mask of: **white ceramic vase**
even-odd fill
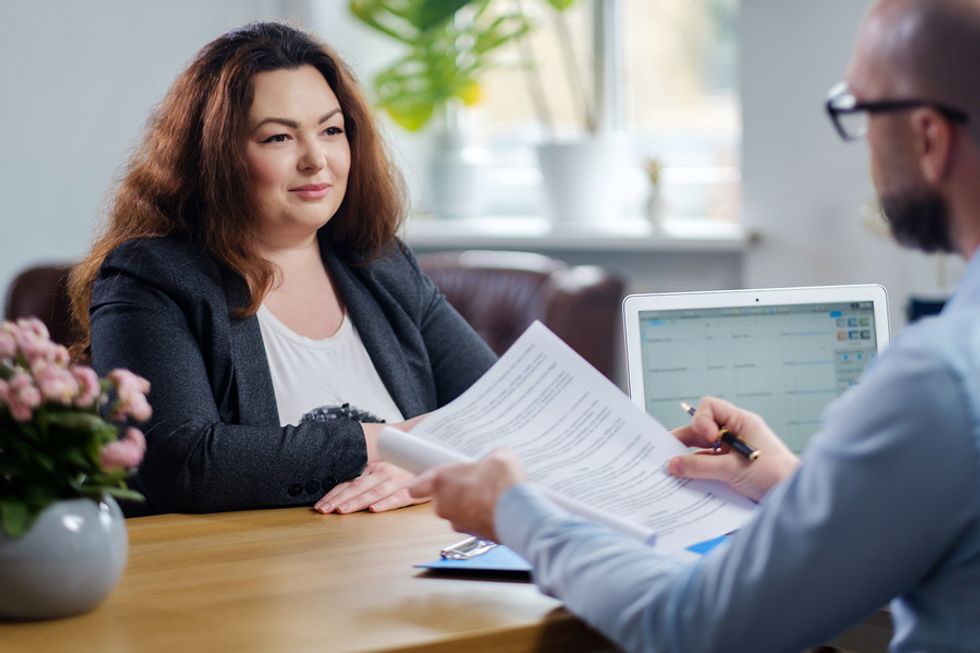
[[[621,216],[623,183],[628,157],[628,142],[617,133],[564,142],[545,143],[538,145],[537,150],[549,215],[555,223],[566,222],[579,223],[598,222]]]
[[[473,135],[473,129],[457,116],[446,122],[436,136],[430,166],[430,202],[433,213],[439,218],[461,218],[478,216],[486,213],[487,201],[486,177],[490,156],[489,151],[477,143]]]
[[[107,495],[102,501],[79,499],[59,501],[45,509],[28,532],[19,538],[13,539],[0,529],[0,620],[30,620],[56,618],[80,614],[94,609],[108,596],[119,580],[126,563],[128,543],[124,517],[117,503]]]

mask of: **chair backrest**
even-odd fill
[[[473,250],[423,255],[419,257],[420,266],[446,296],[448,300],[498,354],[503,353],[534,320],[539,320],[606,376],[613,379],[616,344],[620,320],[620,309],[625,287],[622,279],[597,266],[569,266],[560,261],[532,253]]]
[[[607,377],[613,378],[616,346],[624,284],[620,278],[597,266],[570,266],[556,260],[533,253],[472,250],[419,256],[420,264],[452,304],[498,354],[503,353],[534,320],[540,320]],[[54,341],[69,347],[78,340],[70,314],[66,283],[71,265],[41,265],[19,273],[8,290],[5,309],[5,320],[36,315],[46,324]]]
[[[70,348],[79,338],[70,315],[70,304],[67,293],[67,276],[71,269],[71,265],[39,265],[23,271],[16,276],[7,293],[4,314],[5,319],[10,320],[32,316],[38,317],[47,326],[53,341]]]

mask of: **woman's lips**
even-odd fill
[[[304,200],[317,200],[326,196],[330,188],[330,184],[309,184],[289,189],[291,193]]]

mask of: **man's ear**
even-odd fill
[[[934,185],[940,184],[949,173],[953,161],[954,127],[948,119],[935,109],[928,107],[913,111],[911,117],[915,152],[919,162],[920,171],[927,182]]]

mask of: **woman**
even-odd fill
[[[320,512],[391,509],[413,502],[404,489],[411,474],[378,459],[376,441],[381,421],[396,423],[439,407],[460,394],[494,362],[493,353],[448,304],[395,235],[403,209],[399,183],[384,152],[369,109],[351,72],[330,48],[297,29],[276,23],[256,23],[226,34],[203,48],[174,84],[156,112],[118,190],[106,230],[71,278],[72,307],[98,371],[125,366],[150,380],[154,415],[146,427],[148,449],[136,481],[148,499],[148,510],[201,512],[313,503]]]

